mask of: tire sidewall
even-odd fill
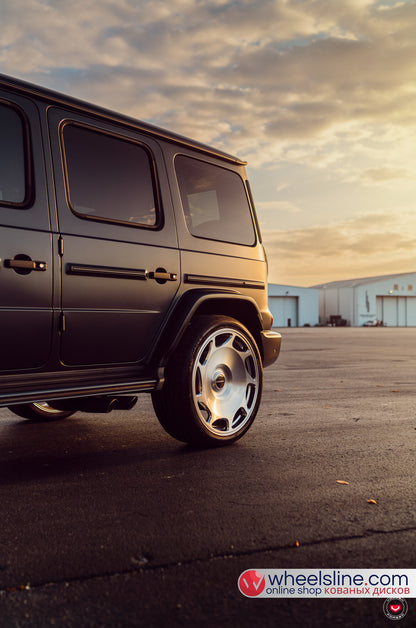
[[[200,316],[195,319],[190,328],[185,342],[187,346],[183,351],[182,360],[184,374],[182,382],[181,394],[186,399],[193,428],[200,436],[201,441],[205,443],[226,444],[236,441],[244,435],[251,426],[256,416],[261,401],[263,378],[263,371],[261,357],[256,342],[247,328],[235,319],[223,316]],[[199,415],[195,404],[193,382],[193,376],[195,363],[201,348],[210,336],[222,329],[233,329],[244,337],[250,348],[256,361],[258,377],[257,386],[257,396],[249,418],[239,431],[233,433],[228,436],[221,436],[215,433],[205,426]]]

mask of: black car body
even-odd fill
[[[262,369],[278,357],[281,335],[271,330],[272,318],[268,309],[267,264],[244,166],[239,159],[164,130],[57,93],[0,75],[0,344],[0,404],[29,419],[59,418],[77,410],[96,411],[130,407],[137,392],[151,392],[157,416],[169,433],[183,441],[206,445],[233,442],[248,429],[255,417],[261,395]]]

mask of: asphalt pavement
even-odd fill
[[[383,599],[248,599],[237,588],[238,576],[247,569],[314,568],[416,568],[415,459],[416,419],[416,328],[294,328],[283,330],[282,353],[277,363],[265,371],[263,402],[254,425],[241,441],[230,447],[200,451],[175,441],[158,425],[148,396],[143,394],[134,410],[103,415],[79,413],[60,422],[32,424],[0,408],[0,628],[41,627],[217,626],[226,627],[390,626],[392,622],[383,615]],[[409,613],[398,624],[403,627],[416,625],[416,599],[408,599]]]

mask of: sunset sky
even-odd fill
[[[3,0],[0,7],[0,72],[28,80],[134,116],[213,145],[246,159],[269,260],[269,279],[276,283],[304,286],[346,278],[416,271],[416,0]]]

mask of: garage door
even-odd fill
[[[416,326],[416,297],[386,296],[377,296],[377,319],[383,321],[384,324],[388,326]]]
[[[294,327],[298,326],[298,297],[288,297],[280,296],[278,297],[270,297],[269,302],[269,307],[274,319],[274,325],[280,327]]]
[[[407,326],[416,326],[416,297],[407,297]]]

